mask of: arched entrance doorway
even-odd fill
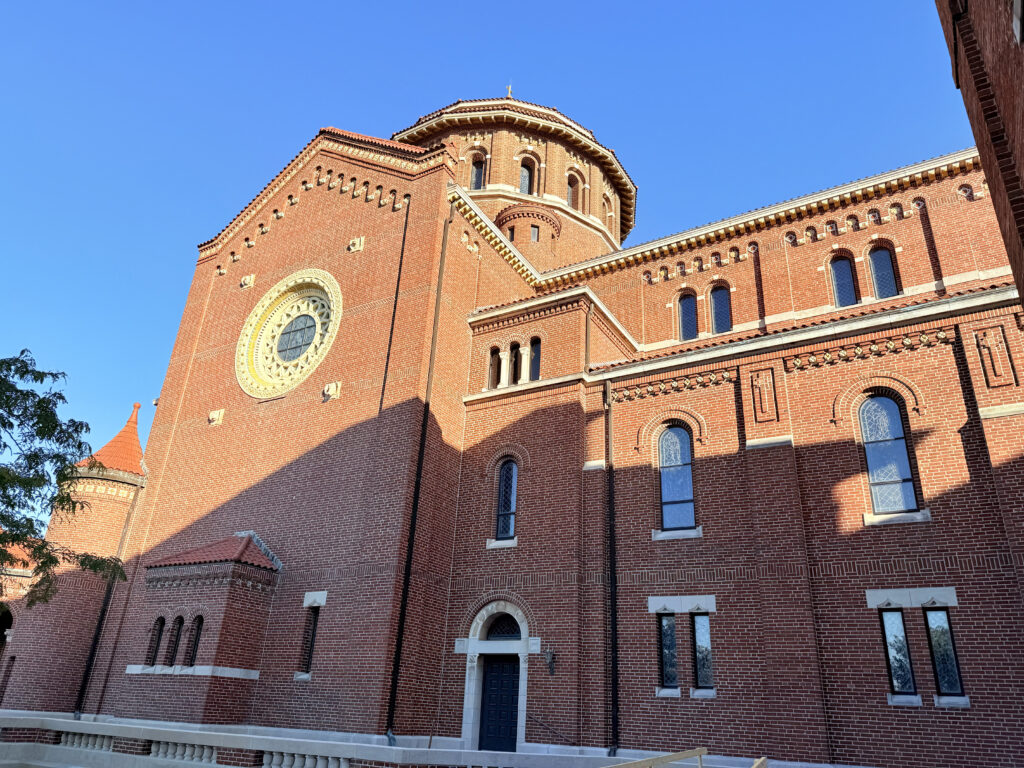
[[[519,679],[519,655],[501,654],[485,654],[483,658],[482,687],[480,715],[479,749],[493,751],[515,751],[517,735]],[[521,632],[517,621],[509,613],[500,613],[493,617],[486,634],[486,641],[521,641]]]

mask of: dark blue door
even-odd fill
[[[519,657],[515,655],[484,655],[484,661],[479,748],[483,750],[515,752],[516,748],[519,678]]]

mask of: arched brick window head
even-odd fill
[[[532,160],[528,159],[524,159],[521,163],[520,170],[520,182],[519,189],[520,193],[530,195],[535,193],[535,169]]]
[[[479,190],[483,189],[484,183],[484,174],[485,164],[483,159],[478,156],[474,158],[471,167],[471,173],[470,186],[471,190]]]
[[[904,428],[904,416],[901,406],[892,398],[878,393],[868,397],[861,405],[858,413],[868,474],[872,506],[875,514],[884,514],[914,511],[918,508],[911,465]]]
[[[893,297],[899,293],[891,250],[885,247],[878,247],[871,250],[869,254],[869,262],[876,298],[882,298]]]
[[[146,662],[146,666],[152,666],[156,664],[159,648],[161,643],[165,625],[165,619],[161,616],[156,619],[151,630],[149,646],[147,651]]]
[[[168,639],[168,643],[164,662],[166,666],[174,666],[176,661],[183,629],[184,621],[183,616],[177,616],[173,622]]]
[[[732,330],[731,302],[730,297],[730,289],[725,286],[718,286],[711,290],[710,296],[713,328],[713,332],[717,334],[726,333]]]
[[[203,628],[204,620],[203,616],[199,615],[194,618],[191,625],[189,633],[188,645],[185,658],[185,666],[194,666],[196,662],[198,650]]]
[[[835,304],[838,308],[856,304],[858,300],[852,262],[848,257],[840,256],[830,260],[830,270]]]
[[[496,531],[495,539],[512,539],[515,535],[515,518],[517,494],[518,466],[514,460],[506,459],[499,467]]]
[[[692,474],[692,436],[686,428],[681,426],[668,426],[659,437],[658,449],[660,477],[661,523],[662,530],[692,529],[696,526]]]
[[[695,295],[691,294],[683,294],[679,300],[680,334],[680,338],[682,341],[696,339],[698,335],[697,314],[697,300]]]

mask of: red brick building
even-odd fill
[[[80,481],[94,503],[86,517],[50,535],[125,558],[129,580],[111,589],[70,572],[54,604],[15,613],[0,668],[2,746],[18,760],[83,765],[147,765],[166,758],[230,765],[610,765],[630,756],[706,745],[722,765],[747,765],[754,755],[809,765],[916,766],[1016,765],[1023,761],[1021,572],[1024,567],[1024,391],[1024,320],[979,156],[966,150],[623,249],[634,215],[637,189],[617,158],[586,129],[555,110],[507,98],[455,102],[385,140],[324,128],[219,235],[203,244],[144,458],[126,449],[135,422],[98,456],[108,468]]]

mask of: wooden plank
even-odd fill
[[[708,754],[707,748],[698,748],[682,752],[675,753],[657,757],[643,759],[619,764],[615,764],[610,768],[650,768],[678,761],[696,757],[702,758]]]

